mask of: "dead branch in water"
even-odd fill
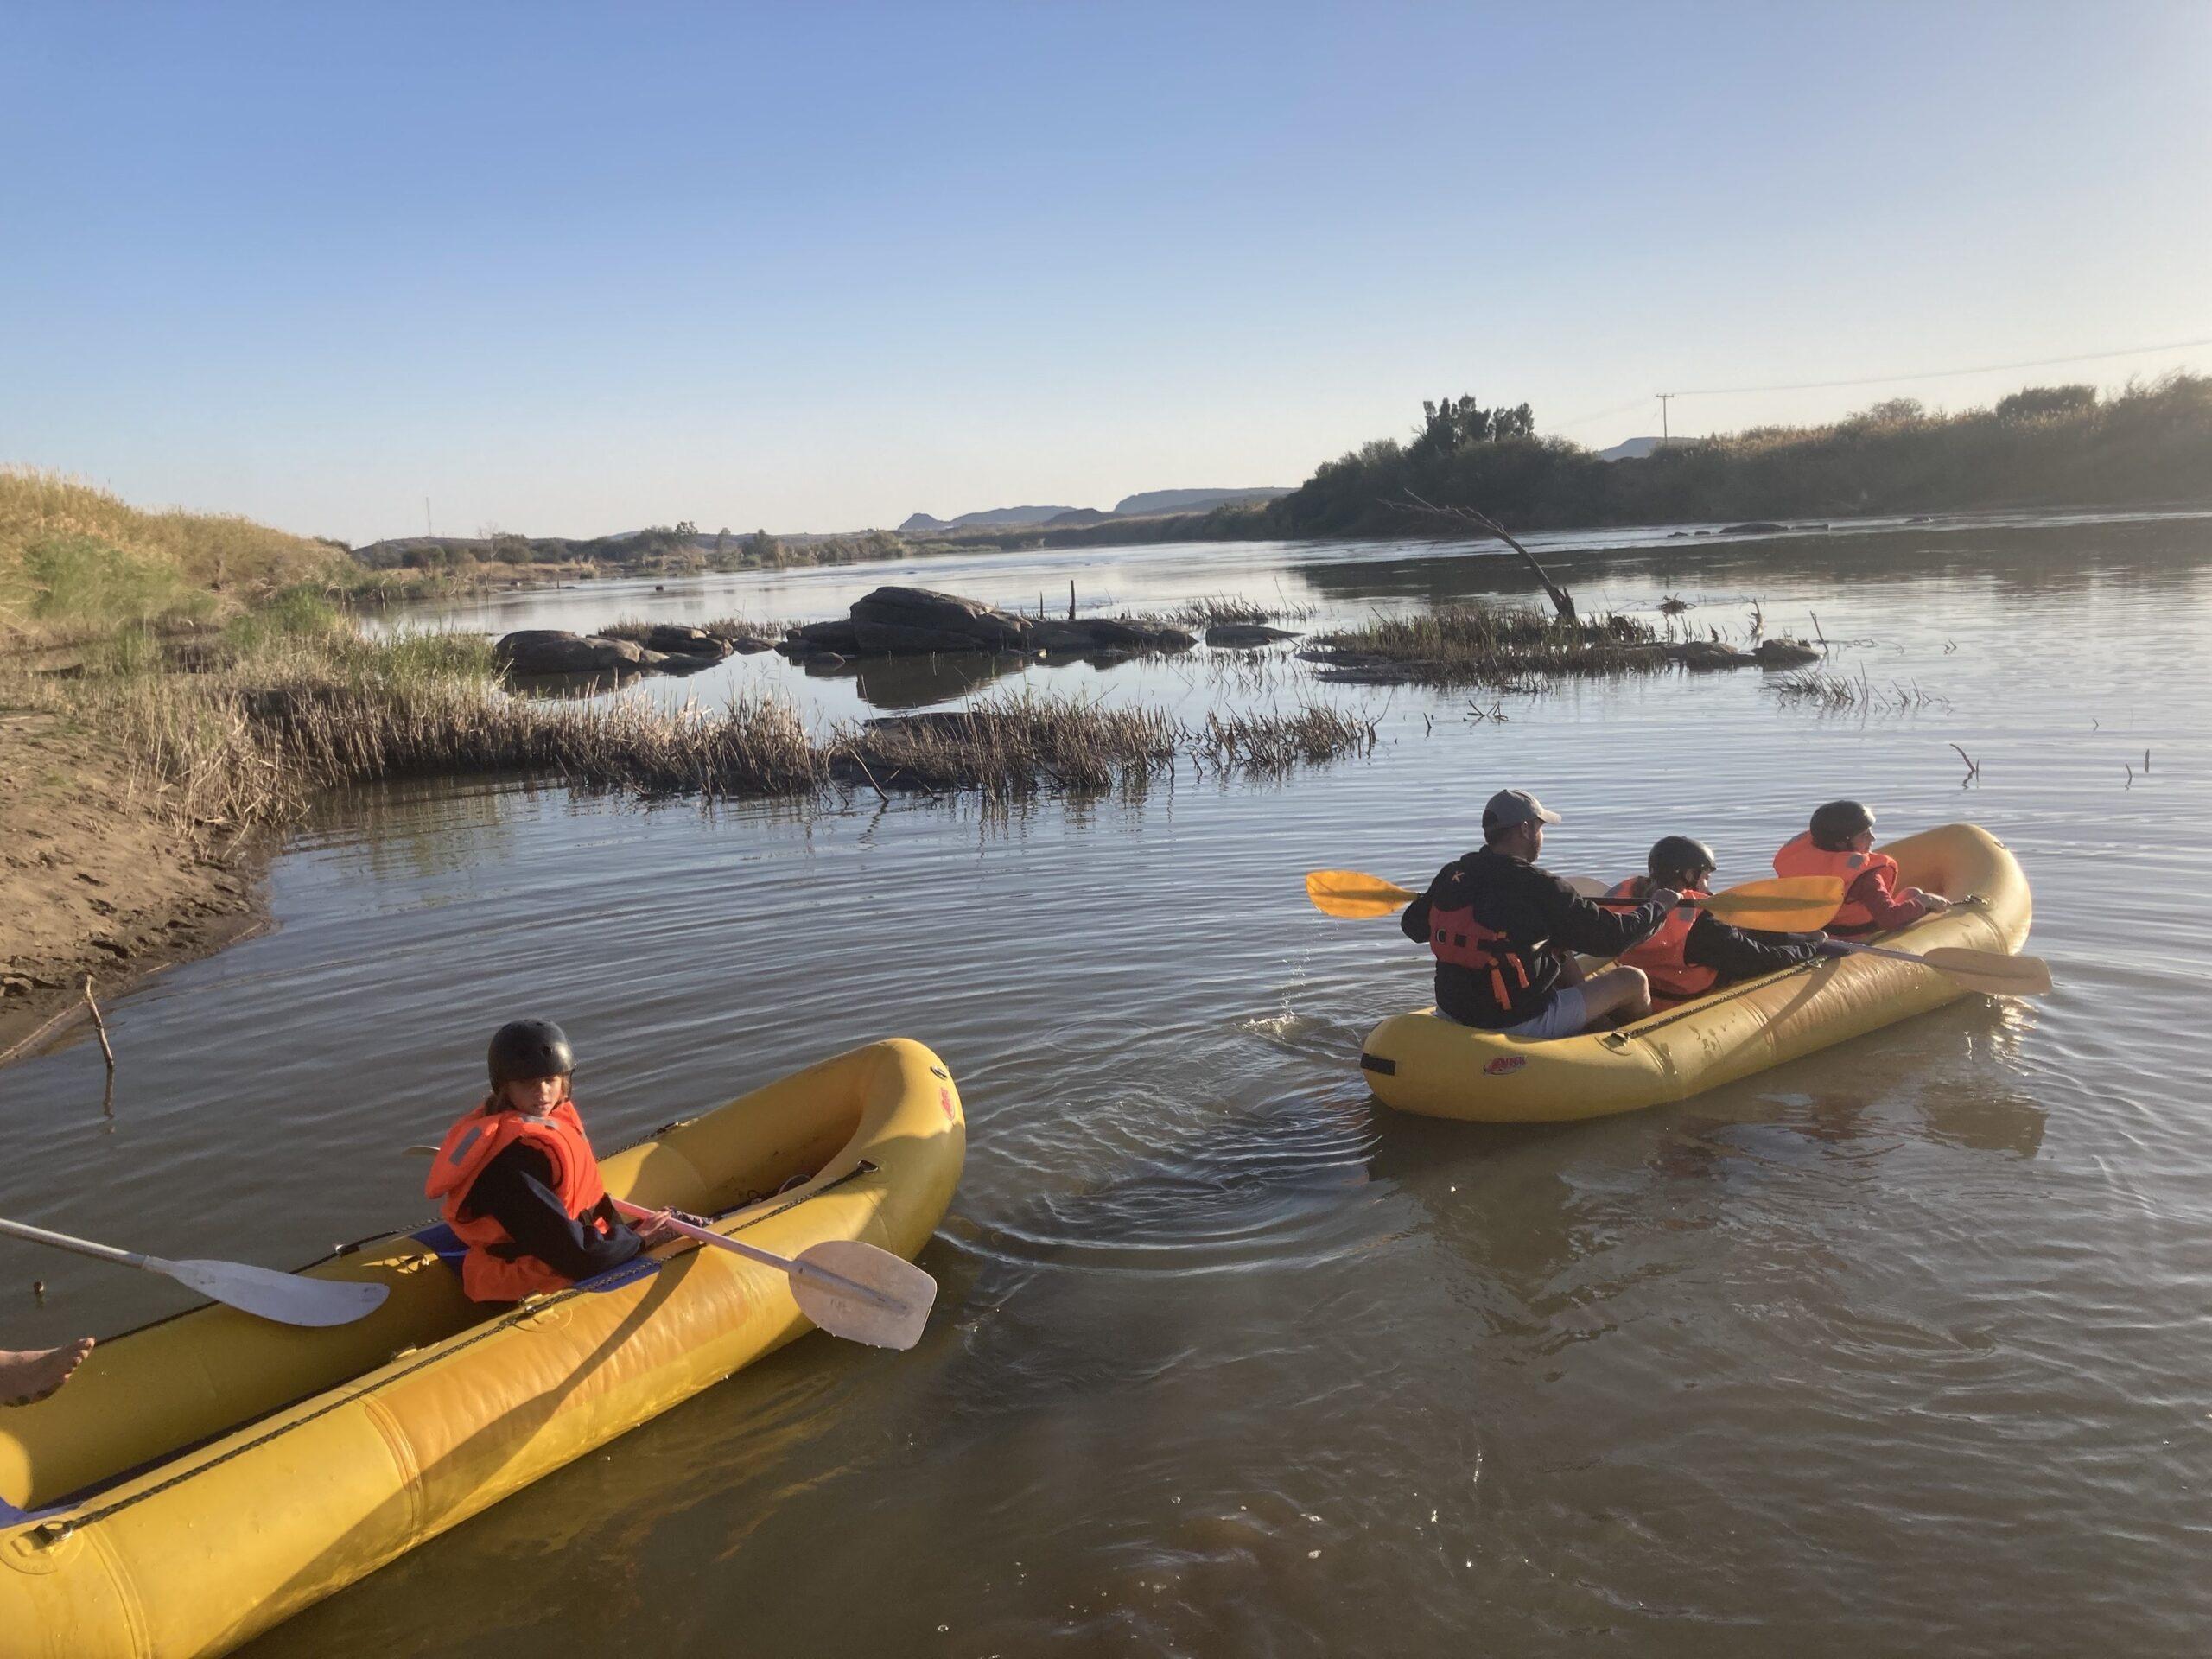
[[[1417,517],[1427,517],[1457,528],[1470,528],[1504,542],[1522,557],[1547,592],[1560,620],[1571,622],[1576,620],[1576,607],[1568,592],[1557,584],[1529,550],[1487,515],[1470,508],[1439,506],[1410,492],[1404,501],[1381,503],[1386,507]]]
[[[116,1060],[104,1018],[93,994],[93,976],[88,972],[85,977],[83,997],[91,1014],[104,1055],[107,1071],[111,1080],[116,1069]]]

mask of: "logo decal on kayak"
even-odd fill
[[[948,1125],[955,1121],[956,1112],[950,1087],[940,1085],[940,1104]]]
[[[1486,1064],[1484,1069],[1485,1075],[1498,1076],[1509,1074],[1522,1069],[1527,1063],[1527,1056],[1503,1056],[1492,1059]]]

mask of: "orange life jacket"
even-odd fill
[[[1719,974],[1713,968],[1688,963],[1685,953],[1689,934],[1700,912],[1686,905],[1672,908],[1654,934],[1619,955],[1618,962],[1644,971],[1655,1001],[1676,1002],[1703,995],[1719,984]],[[1608,897],[1642,905],[1651,886],[1647,877],[1631,877],[1616,885]],[[1703,890],[1683,888],[1684,899],[1707,898]]]
[[[1492,995],[1501,1012],[1512,1012],[1514,1005],[1504,976],[1510,969],[1524,992],[1531,983],[1523,961],[1507,936],[1478,922],[1470,906],[1446,911],[1432,906],[1430,915],[1430,941],[1433,951],[1440,962],[1489,974]]]
[[[1870,871],[1885,873],[1884,888],[1894,895],[1899,868],[1895,859],[1878,852],[1862,853],[1821,849],[1814,844],[1809,830],[1796,836],[1776,855],[1772,862],[1777,874],[1783,877],[1833,875],[1844,880],[1847,898],[1826,928],[1832,934],[1847,935],[1876,931],[1878,924],[1866,906],[1847,896],[1857,882]]]
[[[489,1098],[456,1121],[442,1142],[425,1185],[425,1197],[439,1201],[442,1216],[467,1249],[462,1266],[463,1291],[474,1300],[505,1302],[566,1287],[571,1281],[534,1256],[523,1252],[504,1226],[493,1217],[467,1211],[468,1192],[492,1160],[517,1142],[527,1144],[547,1157],[553,1173],[550,1186],[567,1214],[607,1232],[605,1218],[594,1215],[605,1196],[596,1161],[573,1103],[564,1100],[542,1116],[505,1109]]]

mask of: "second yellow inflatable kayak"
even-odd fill
[[[1681,1099],[1953,1001],[1965,992],[1935,970],[1883,957],[1828,958],[1732,986],[1618,1030],[1548,1041],[1520,1039],[1457,1024],[1430,1011],[1393,1015],[1369,1034],[1360,1060],[1374,1095],[1395,1109],[1425,1116],[1491,1122],[1562,1122],[1611,1115]],[[1880,941],[1905,951],[1953,945],[2016,953],[2030,931],[2031,899],[2024,875],[2004,846],[1975,825],[1953,823],[1883,847],[1901,865],[1902,882],[1965,900]]]
[[[575,1287],[508,1307],[473,1305],[461,1295],[451,1231],[440,1225],[370,1241],[303,1271],[314,1276],[386,1283],[391,1294],[367,1319],[321,1330],[270,1325],[225,1306],[207,1306],[100,1343],[71,1384],[45,1402],[0,1414],[0,1653],[10,1659],[177,1659],[225,1651],[807,1332],[784,1273],[714,1249],[668,1247]],[[823,1240],[859,1239],[911,1258],[929,1238],[950,1201],[964,1160],[964,1122],[954,1083],[934,1053],[917,1042],[891,1039],[817,1065],[602,1160],[606,1189],[616,1197],[709,1215],[716,1230],[788,1258]]]

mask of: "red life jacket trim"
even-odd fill
[[[1523,992],[1531,985],[1524,962],[1507,936],[1475,920],[1471,906],[1443,911],[1432,906],[1430,915],[1430,944],[1439,962],[1488,975],[1491,994],[1501,1012],[1511,1012],[1513,1005],[1504,975],[1510,969]]]

